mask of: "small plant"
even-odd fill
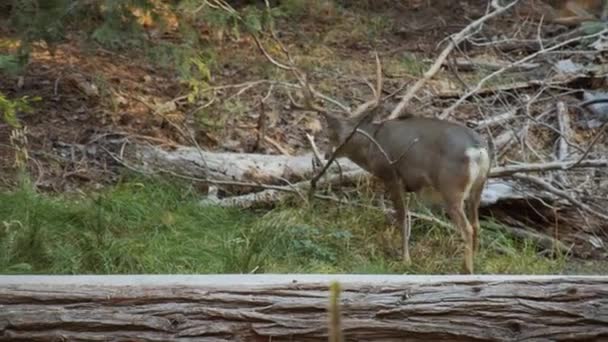
[[[405,55],[400,61],[400,66],[404,71],[410,75],[418,77],[422,75],[427,68],[425,63],[416,58],[415,56]]]
[[[391,19],[386,17],[380,16],[372,16],[367,23],[369,32],[369,36],[370,42],[384,34],[392,28],[393,23]]]
[[[31,112],[32,110],[30,103],[32,101],[38,101],[41,99],[38,97],[30,98],[26,96],[20,98],[15,100],[8,99],[5,95],[0,92],[0,112],[2,115],[2,120],[14,128],[20,128],[21,126],[17,117],[18,112]]]
[[[16,55],[6,54],[0,54],[0,72],[5,73],[11,75],[15,75],[21,72],[23,66],[19,59]],[[0,94],[0,98],[3,96]]]
[[[189,102],[193,102],[200,98],[210,87],[209,82],[211,79],[211,73],[210,66],[213,62],[214,59],[206,58],[202,55],[194,55],[181,62],[178,68],[183,78],[186,80],[191,90],[188,97]]]

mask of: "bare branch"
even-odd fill
[[[556,153],[557,160],[562,161],[567,158],[568,154],[569,147],[566,140],[572,134],[572,129],[570,124],[570,120],[567,109],[566,105],[563,101],[559,101],[556,105],[556,111],[558,118],[558,123],[561,134],[558,140],[558,145]]]
[[[442,112],[439,116],[439,118],[444,119],[448,117],[454,110],[457,107],[461,104],[468,98],[478,92],[486,82],[495,77],[516,66],[526,63],[543,54],[557,49],[575,42],[598,37],[604,34],[608,33],[608,28],[593,34],[572,38],[544,49],[540,50],[514,62],[502,68],[491,73],[479,81],[476,86],[471,89],[457,100],[456,102]]]
[[[500,6],[497,2],[493,2],[495,10],[474,21],[462,30],[456,34],[451,36],[447,46],[436,59],[434,63],[424,74],[422,78],[418,79],[416,83],[412,86],[402,98],[398,105],[396,106],[387,119],[390,120],[401,116],[409,102],[415,95],[418,90],[439,71],[444,62],[453,49],[470,35],[480,26],[486,21],[499,15],[514,6],[519,0],[515,0],[504,6]]]
[[[569,201],[573,205],[595,216],[604,220],[608,220],[608,215],[599,212],[593,209],[572,196],[565,191],[556,188],[544,180],[538,177],[527,175],[515,174],[511,177],[518,179],[524,180],[534,184],[542,188],[547,191],[565,199]]]
[[[565,169],[567,170],[576,167],[584,163],[585,158],[587,157],[593,147],[599,140],[599,139],[604,133],[608,127],[608,121],[603,123],[601,127],[599,132],[596,135],[583,154],[577,161],[570,166]]]
[[[260,50],[267,60],[277,67],[283,70],[290,71],[294,71],[294,70],[293,66],[289,66],[276,60],[271,54],[266,51],[259,39],[255,34],[250,35],[252,36],[259,50]]]
[[[291,186],[280,186],[258,187],[265,189],[263,191],[219,199],[211,199],[203,200],[204,203],[229,207],[250,207],[254,205],[273,204],[280,201],[288,194],[300,194],[305,191],[310,187],[310,182],[307,180],[292,184]],[[316,185],[322,186],[337,184],[341,184],[345,182],[349,182],[356,183],[368,175],[362,171],[354,171],[341,174],[333,174],[325,178]],[[313,197],[318,199],[329,200],[345,203],[345,201],[329,196],[314,194]]]
[[[309,142],[310,145],[313,152],[314,160],[313,162],[317,165],[323,165],[323,159],[319,150],[314,140],[314,137],[307,133],[306,132],[306,137]]]
[[[518,111],[517,109],[513,109],[506,112],[483,120],[477,121],[468,121],[467,123],[471,125],[476,129],[483,129],[511,120],[516,117]]]
[[[567,170],[576,167],[583,168],[604,167],[608,167],[608,159],[594,159],[596,160],[571,161],[539,163],[522,164],[491,168],[490,177],[496,178],[509,176],[517,173],[532,172],[539,172],[557,170]]]

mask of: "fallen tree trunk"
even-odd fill
[[[243,182],[259,182],[267,184],[285,184],[284,180],[294,181],[311,178],[313,173],[312,154],[308,154],[299,156],[273,155],[246,153],[212,152],[203,151],[196,148],[183,146],[171,151],[167,151],[157,147],[142,145],[134,145],[132,151],[138,165],[149,171],[161,169],[181,174],[217,180],[237,180]],[[345,158],[339,158],[339,162],[343,172],[361,170],[357,165]],[[329,172],[337,172],[338,168],[335,164],[330,167]]]
[[[339,280],[342,290],[340,296],[341,328],[347,341],[437,341],[441,340],[458,341],[520,341],[601,340],[608,337],[608,276],[571,277],[567,276],[410,276],[388,275],[281,275],[129,276],[0,276],[0,341],[100,340],[183,341],[313,341],[327,340],[327,320],[328,288],[331,281]]]

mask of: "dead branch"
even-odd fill
[[[608,121],[603,123],[601,127],[599,132],[596,135],[583,154],[577,161],[573,164],[568,169],[579,166],[579,165],[583,163],[585,159],[588,155],[593,147],[604,133],[608,127]]]
[[[526,239],[532,241],[537,245],[541,246],[547,250],[556,250],[561,253],[566,254],[570,252],[570,248],[569,248],[562,242],[550,236],[529,230],[517,227],[505,226],[500,226],[500,229],[505,229],[508,233],[521,239]]]
[[[484,69],[497,70],[505,66],[508,62],[495,61],[491,61],[473,60],[466,58],[454,58],[453,63],[454,67],[461,71],[473,71],[481,68]],[[525,63],[518,66],[516,70],[526,71],[536,69],[541,65],[538,63]],[[443,66],[447,66],[447,63],[444,62]]]
[[[318,148],[314,140],[314,137],[307,133],[306,132],[306,137],[310,144],[312,149],[314,158],[313,161],[317,166],[323,165],[323,159],[319,149]]]
[[[558,101],[556,105],[556,111],[558,119],[558,123],[560,134],[557,141],[557,146],[555,156],[557,161],[564,161],[568,157],[569,153],[569,146],[568,141],[573,133],[572,128],[570,122],[570,118],[567,107],[563,101]],[[563,172],[558,172],[556,175],[558,181],[569,187],[570,183],[566,176]]]
[[[567,84],[581,77],[577,75],[566,75],[568,76],[563,76],[556,79],[533,79],[525,81],[517,81],[509,83],[493,85],[481,88],[476,91],[474,95],[484,95],[497,93],[507,91],[523,90],[528,88],[552,86],[559,86]],[[462,89],[455,89],[443,87],[439,83],[440,89],[434,92],[437,97],[444,98],[462,97],[471,88],[465,85]]]
[[[249,208],[253,206],[264,205],[268,206],[273,205],[285,199],[290,194],[306,192],[310,187],[310,181],[306,180],[292,184],[291,186],[276,186],[266,187],[264,191],[236,196],[228,197],[221,199],[203,199],[200,204],[208,204],[226,207],[230,207]],[[362,171],[353,171],[340,174],[333,174],[320,180],[316,186],[327,186],[348,183],[356,184],[366,178],[367,174]],[[333,197],[314,194],[314,197],[319,199],[336,201],[344,203],[344,201]]]
[[[264,141],[268,143],[273,146],[276,150],[282,154],[287,156],[291,156],[291,151],[290,153],[289,148],[282,145],[279,142],[272,138],[268,136],[264,136]]]
[[[538,177],[528,175],[518,174],[514,174],[510,177],[523,180],[536,185],[549,192],[569,201],[573,205],[595,216],[604,220],[608,220],[608,215],[597,211],[588,206],[572,196],[568,193],[553,186],[544,180]]]
[[[574,167],[585,168],[608,167],[608,159],[595,159],[593,160],[584,160],[577,163],[577,161],[559,161],[543,163],[535,163],[512,165],[501,167],[493,167],[490,173],[490,177],[496,178],[509,176],[518,173],[535,172],[539,172],[557,170],[567,170]]]
[[[474,128],[479,130],[491,127],[495,125],[503,123],[507,121],[511,120],[516,117],[518,111],[517,109],[513,109],[503,113],[483,120],[477,121],[468,121],[467,124],[474,127]]]
[[[527,134],[530,126],[529,121],[526,121],[523,127],[516,131],[512,128],[509,128],[495,138],[494,142],[495,146],[496,153],[496,159],[499,160],[503,155],[507,153],[511,146],[515,143],[523,140]]]
[[[477,93],[487,81],[503,73],[513,67],[526,63],[543,54],[560,48],[567,45],[577,42],[598,37],[608,33],[608,29],[603,29],[602,31],[592,34],[572,38],[547,48],[542,49],[523,58],[513,62],[502,68],[491,73],[479,81],[476,85],[449,107],[444,110],[439,116],[439,118],[444,119],[448,117],[454,110],[458,106],[471,96]]]
[[[424,74],[422,78],[418,79],[416,83],[412,86],[402,98],[398,105],[396,106],[387,119],[389,120],[394,119],[402,115],[409,102],[415,95],[418,90],[439,71],[446,59],[453,49],[470,35],[480,26],[486,21],[499,15],[514,6],[519,0],[515,0],[504,6],[500,6],[494,2],[495,10],[474,21],[458,33],[453,35],[448,38],[448,44],[444,50],[442,51],[433,64]]]

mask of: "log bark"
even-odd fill
[[[164,150],[158,147],[142,145],[134,145],[132,151],[137,165],[145,170],[152,171],[160,169],[171,171],[176,173],[209,179],[248,182],[259,182],[267,184],[285,184],[283,180],[287,179],[291,181],[311,178],[313,173],[312,154],[298,156],[272,155],[248,153],[211,152],[203,151],[193,147],[179,147],[171,151]],[[361,170],[357,165],[345,158],[338,158],[343,172]],[[337,172],[338,168],[335,164],[330,167],[329,172]]]
[[[347,341],[583,341],[608,340],[608,276],[411,276],[389,275],[276,275],[126,276],[0,276],[0,341],[316,341],[327,340],[327,319],[328,289],[331,281],[339,281],[342,289],[340,296],[342,330]]]

